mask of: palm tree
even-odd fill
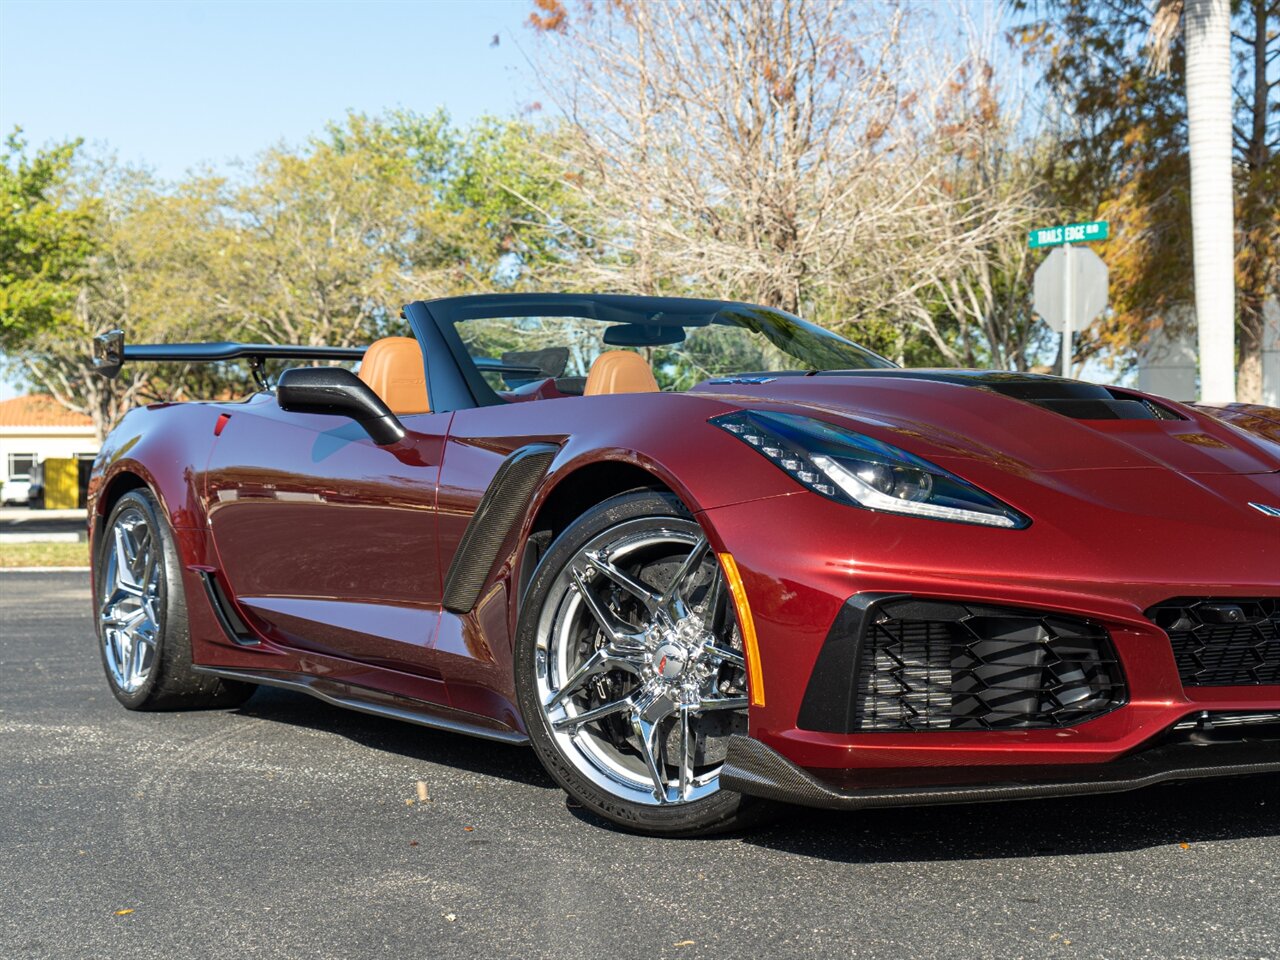
[[[1181,20],[1186,42],[1186,79],[1191,178],[1191,203],[1195,301],[1199,342],[1201,399],[1232,402],[1235,398],[1235,299],[1232,158],[1231,17],[1230,0],[1159,0],[1153,18],[1151,32],[1152,65],[1161,70],[1167,62],[1170,46]]]

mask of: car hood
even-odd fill
[[[896,445],[935,462],[974,462],[1022,477],[1067,471],[1159,469],[1187,476],[1271,474],[1280,471],[1280,443],[1187,406],[1141,393],[1041,375],[957,370],[873,370],[794,376],[728,378],[698,385],[694,392],[714,395],[737,406],[788,411],[845,423],[852,429]]]

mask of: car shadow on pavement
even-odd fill
[[[1120,852],[1201,842],[1280,836],[1280,775],[1253,776],[1162,785],[1126,793],[1102,796],[847,812],[789,809],[770,827],[742,836],[746,843],[835,862],[858,863],[1019,858]]]
[[[328,704],[302,693],[263,686],[234,713],[241,715],[339,735],[369,748],[413,759],[452,767],[532,786],[551,788],[555,785],[529,749],[425,727],[403,721],[366,714]]]
[[[1266,775],[1165,785],[1105,796],[847,812],[784,807],[773,824],[738,835],[736,841],[804,856],[850,863],[993,859],[1107,853],[1197,842],[1280,836],[1280,776]],[[264,687],[235,712],[246,716],[339,735],[372,749],[549,790],[558,789],[529,749],[490,742],[336,707],[297,692]],[[573,816],[606,830],[618,829],[571,802],[567,804]]]

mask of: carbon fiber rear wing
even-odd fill
[[[359,360],[368,348],[363,346],[349,347],[287,345],[277,344],[245,344],[234,342],[152,344],[125,345],[123,330],[116,329],[94,338],[93,368],[97,374],[113,380],[127,361],[219,362],[243,358],[248,359],[255,378],[262,387],[267,387],[263,366],[266,359]]]

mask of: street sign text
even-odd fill
[[[1031,249],[1074,243],[1085,243],[1106,240],[1109,235],[1109,221],[1095,221],[1094,222],[1060,225],[1031,231],[1028,236],[1028,244]]]

